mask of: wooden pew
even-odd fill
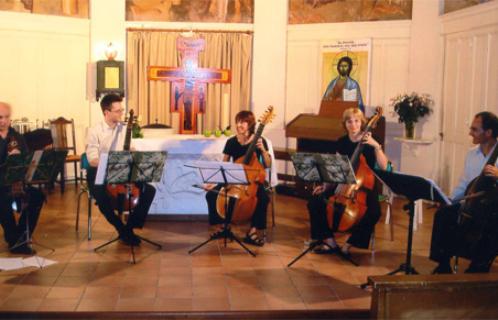
[[[498,319],[498,274],[484,274],[428,275],[374,276],[367,278],[373,289],[371,305],[371,318],[376,319],[435,319],[439,318],[450,319]]]

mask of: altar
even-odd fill
[[[223,156],[222,152],[228,137],[223,136],[218,138],[214,137],[207,138],[201,135],[172,135],[161,139],[156,138],[152,139],[133,139],[132,144],[133,148],[138,151],[167,151],[166,162],[161,181],[154,184],[156,190],[156,194],[149,213],[156,214],[193,215],[203,214],[207,215],[208,211],[205,196],[206,191],[192,186],[195,184],[203,184],[198,170],[183,165],[192,160],[217,160],[222,161]],[[273,160],[271,170],[271,179],[268,173],[267,178],[274,187],[277,183],[277,178],[275,162]],[[270,154],[274,160],[273,148],[270,141],[267,140]]]

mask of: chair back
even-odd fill
[[[57,149],[72,151],[72,154],[76,154],[76,139],[75,134],[74,119],[68,120],[62,117],[57,118],[57,119],[49,121],[50,125],[50,129],[53,141],[54,148]],[[71,132],[68,135],[68,130]]]

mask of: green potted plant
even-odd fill
[[[405,139],[413,139],[415,135],[415,125],[419,119],[432,113],[433,100],[429,94],[418,94],[414,92],[409,95],[405,94],[399,95],[391,99],[391,104],[394,113],[398,115],[398,123],[404,123],[405,127]]]

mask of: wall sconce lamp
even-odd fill
[[[97,61],[97,81],[96,98],[98,102],[100,96],[105,94],[112,93],[116,94],[124,98],[124,62],[113,60],[117,57],[118,52],[115,46],[110,42],[106,48],[104,53],[107,59],[108,60],[103,60]]]

